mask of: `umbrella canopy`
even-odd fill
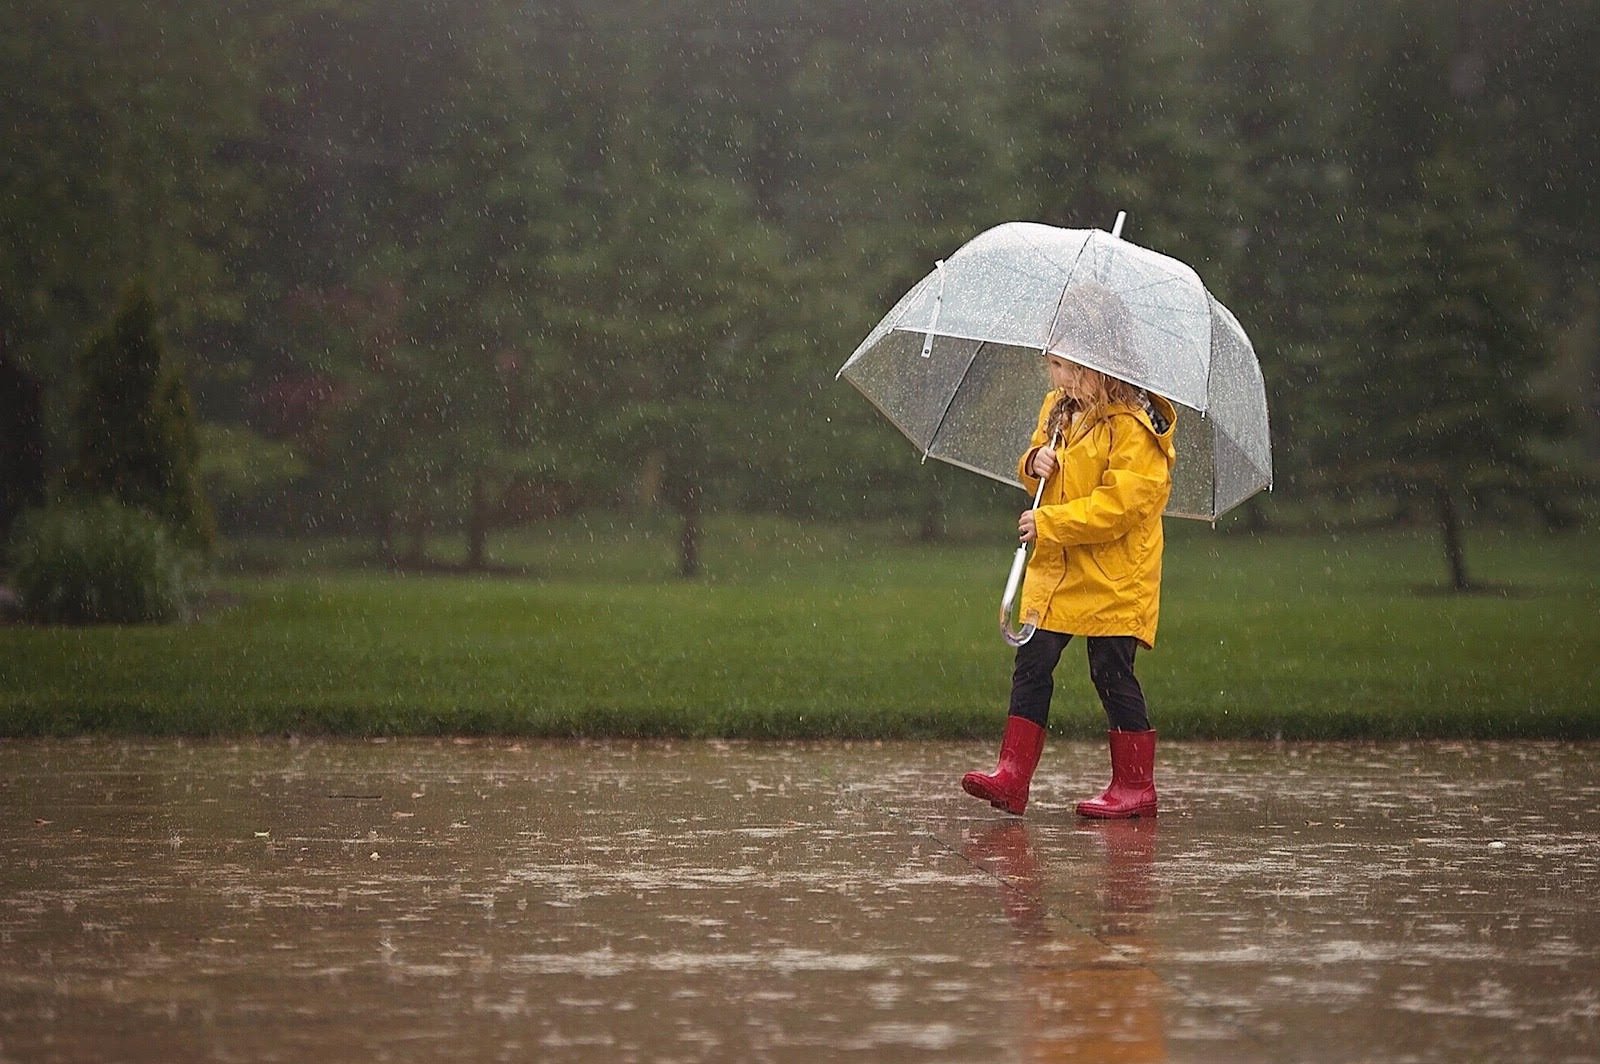
[[[1058,354],[1166,397],[1179,406],[1178,457],[1167,514],[1213,520],[1272,482],[1265,390],[1251,341],[1232,314],[1209,294],[1193,268],[1100,230],[1067,229],[1017,221],[990,229],[968,242],[906,293],[838,371],[923,451],[925,455],[1019,486],[1015,464],[1028,444],[1048,382],[1042,354]]]

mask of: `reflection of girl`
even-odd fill
[[[996,771],[967,773],[962,789],[1018,816],[1026,806],[1030,782],[1041,752],[1053,688],[1053,670],[1072,635],[1086,636],[1090,675],[1110,722],[1111,783],[1099,797],[1077,805],[1080,816],[1116,819],[1156,814],[1157,799],[1153,778],[1155,736],[1133,667],[1137,646],[1153,647],[1157,623],[1163,544],[1162,514],[1170,494],[1175,412],[1171,404],[1130,384],[1052,353],[1047,356],[1052,389],[1045,398],[1029,449],[1019,461],[1019,473],[1029,493],[1046,482],[1040,506],[1019,515],[1019,538],[1035,544],[1023,588],[1022,617],[1038,626],[1032,638],[1017,650],[1008,718]]]
[[[961,849],[964,856],[997,876],[1001,901],[1020,942],[1010,957],[1024,986],[1026,1021],[1015,1028],[1024,1059],[1117,1062],[1166,1061],[1164,984],[1144,959],[1153,945],[1146,929],[1154,901],[1152,882],[1157,823],[1146,819],[1100,825],[1092,834],[1104,853],[1104,865],[1073,861],[1068,870],[1042,867],[1023,821],[995,822]],[[1075,909],[1071,928],[1051,919],[1046,894],[1048,886],[1089,887],[1098,876],[1101,909]]]

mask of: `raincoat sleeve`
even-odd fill
[[[1066,546],[1109,542],[1124,535],[1161,505],[1169,489],[1170,469],[1166,454],[1144,427],[1131,417],[1114,417],[1110,425],[1110,450],[1107,467],[1099,483],[1089,494],[1064,503],[1041,507],[1034,512],[1039,540]]]
[[[1028,447],[1023,453],[1018,463],[1018,475],[1025,490],[1031,495],[1036,493],[1040,479],[1031,474],[1031,462],[1038,449],[1047,443],[1046,434],[1047,426],[1054,398],[1053,392],[1046,397],[1039,413],[1037,422]]]

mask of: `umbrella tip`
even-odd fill
[[[1120,238],[1122,229],[1127,216],[1127,211],[1118,211],[1111,233],[1112,238]]]

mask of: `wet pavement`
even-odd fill
[[[1312,745],[1166,744],[1158,764],[1164,811],[1156,821],[1080,823],[1071,806],[1102,782],[1104,751],[1088,744],[1050,744],[1026,819],[1005,818],[957,790],[962,771],[992,764],[993,749],[969,744],[590,744],[478,742],[129,743],[0,741],[0,1061],[157,1060],[873,1060],[1323,1061],[1594,1060],[1600,1057],[1600,774],[1592,747],[1551,744]]]

